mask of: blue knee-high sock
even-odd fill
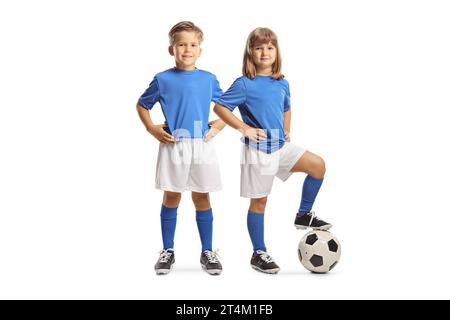
[[[302,192],[302,196],[299,210],[299,214],[302,215],[311,211],[316,197],[319,191],[323,181],[323,179],[317,179],[309,175],[308,174],[304,181]]]
[[[208,250],[212,250],[212,244],[213,222],[213,213],[211,208],[204,211],[196,211],[196,220],[200,236],[202,247],[202,251]]]
[[[160,217],[161,221],[161,228],[163,241],[163,245],[164,249],[174,248],[174,237],[176,225],[177,217],[177,208],[169,208],[162,205]]]
[[[264,214],[256,213],[248,210],[247,223],[248,231],[253,245],[254,253],[258,250],[266,251],[264,240]]]

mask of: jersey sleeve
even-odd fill
[[[240,78],[235,80],[231,87],[215,102],[221,105],[232,111],[238,106],[242,104],[246,101],[246,93],[245,86],[242,79]]]
[[[291,106],[290,95],[290,91],[289,84],[287,83],[285,95],[284,102],[284,112],[286,112],[290,110]]]
[[[160,98],[160,92],[158,84],[156,77],[152,80],[152,81],[149,86],[146,90],[141,96],[138,101],[138,103],[148,110],[151,110],[156,102],[158,102]]]
[[[222,96],[223,92],[220,86],[220,84],[216,77],[214,76],[213,82],[212,85],[212,96],[211,101],[216,102]]]

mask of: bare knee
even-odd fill
[[[196,210],[201,211],[207,210],[211,208],[210,202],[209,193],[202,193],[192,192],[192,200],[196,209]]]
[[[259,198],[251,199],[250,207],[250,211],[258,213],[264,213],[267,201],[267,197],[262,197],[264,198]]]
[[[170,208],[174,208],[178,207],[181,199],[181,193],[165,191],[163,197],[163,205],[166,207]]]
[[[312,164],[312,169],[310,173],[308,174],[310,175],[317,179],[323,179],[326,171],[325,161],[321,158],[322,157],[316,156],[313,161]]]

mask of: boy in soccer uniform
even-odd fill
[[[221,190],[221,182],[217,156],[211,140],[225,125],[223,121],[219,120],[208,123],[211,102],[221,96],[222,91],[215,75],[196,68],[195,63],[201,53],[200,45],[203,39],[203,31],[191,22],[184,21],[175,25],[169,32],[170,43],[169,52],[175,59],[175,67],[157,74],[147,89],[138,100],[137,109],[139,115],[148,132],[160,141],[156,174],[156,188],[164,191],[163,201],[160,215],[163,247],[155,267],[156,274],[166,274],[170,272],[175,261],[174,248],[174,235],[176,226],[177,210],[181,197],[181,193],[188,190],[192,192],[192,199],[196,209],[196,219],[202,246],[200,261],[202,268],[210,274],[220,274],[223,269],[215,251],[212,251],[212,230],[213,215],[209,198],[209,192]],[[156,102],[160,103],[166,122],[160,125],[155,125],[150,116],[150,111]]]

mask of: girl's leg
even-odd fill
[[[291,170],[291,172],[303,172],[307,173],[303,186],[301,204],[300,203],[299,213],[302,215],[311,211],[316,197],[319,191],[322,184],[326,169],[324,160],[320,157],[310,152],[306,151],[303,155],[297,162]]]
[[[176,225],[177,215],[177,210],[179,203],[181,199],[181,193],[165,191],[163,197],[163,202],[160,216],[161,222],[161,226],[163,242],[163,249],[174,249],[174,237]]]
[[[264,214],[267,201],[267,196],[262,198],[257,198],[251,199],[247,219],[247,224],[248,230],[253,246],[254,252],[258,251],[256,250],[266,251],[266,247],[264,241]]]
[[[322,184],[326,169],[324,160],[320,157],[310,152],[306,151],[303,155],[297,162],[291,170],[291,172],[303,172],[308,173],[303,184],[302,194],[300,206],[294,223],[297,228],[305,229],[309,227],[316,229],[326,230],[332,227],[332,225],[315,216],[312,212],[314,202]]]
[[[280,269],[271,256],[267,252],[264,241],[264,213],[267,201],[267,197],[262,197],[264,198],[251,199],[250,206],[248,213],[247,222],[248,230],[250,235],[254,251],[250,263],[253,268],[261,272],[273,274],[277,273]]]
[[[302,156],[293,167],[290,172],[304,172],[316,179],[323,179],[325,174],[326,169],[325,167],[325,163],[323,159],[317,155],[309,151],[305,151],[305,152]]]

